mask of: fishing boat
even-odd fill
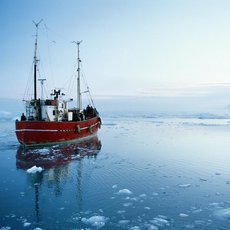
[[[22,113],[20,120],[16,120],[15,124],[16,128],[16,135],[19,143],[26,146],[41,145],[53,143],[57,143],[76,140],[96,134],[101,125],[101,120],[98,112],[95,107],[93,102],[84,109],[82,107],[82,97],[80,75],[80,51],[79,47],[82,42],[75,42],[77,46],[77,88],[76,92],[77,96],[77,107],[69,108],[69,104],[74,99],[69,99],[65,100],[65,94],[61,92],[61,89],[54,89],[49,99],[43,99],[42,94],[42,88],[40,98],[38,98],[37,91],[37,82],[38,60],[37,56],[38,36],[38,27],[41,21],[39,23],[35,23],[36,28],[34,57],[33,62],[33,98],[25,101],[25,113]],[[39,79],[42,87],[45,79]]]

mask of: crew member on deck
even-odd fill
[[[26,121],[26,117],[23,112],[21,116],[21,121]]]

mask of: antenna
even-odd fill
[[[76,41],[72,41],[72,43],[74,43],[78,45],[80,45],[83,41],[82,39],[81,41],[77,41],[76,43]]]
[[[37,28],[39,25],[43,20],[42,18],[37,24],[34,20],[33,22]]]

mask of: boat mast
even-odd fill
[[[38,63],[37,54],[37,48],[38,32],[38,28],[39,24],[43,21],[42,19],[37,23],[33,21],[34,25],[35,23],[36,28],[35,43],[34,61],[34,99],[36,102],[37,98],[37,61]]]
[[[78,48],[78,56],[77,60],[78,64],[77,73],[78,71],[77,82],[77,109],[79,109],[79,112],[82,108],[82,102],[81,95],[80,80],[80,61],[81,63],[80,56],[80,51],[79,47],[82,41],[78,41],[78,42],[73,41],[73,43],[77,44]]]

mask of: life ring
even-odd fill
[[[76,125],[75,130],[75,132],[80,133],[81,129],[79,125]]]

